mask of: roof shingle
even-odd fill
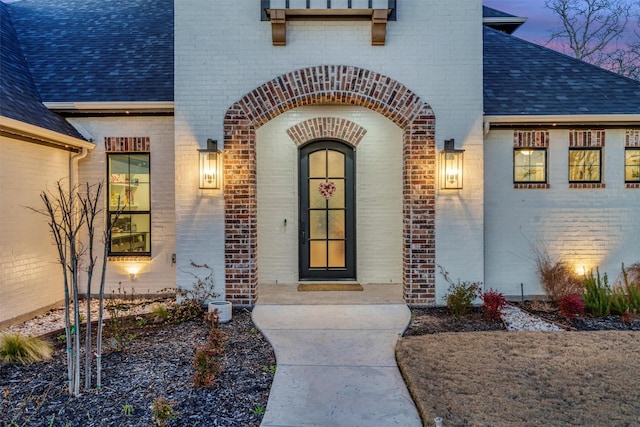
[[[483,30],[484,60],[484,115],[529,115],[640,114],[640,81],[633,80],[563,54],[484,26]]]
[[[83,138],[69,123],[60,116],[48,110],[41,102],[24,57],[5,4],[0,1],[0,38],[1,42],[0,57],[0,115],[11,119],[16,120],[77,138]]]
[[[90,0],[24,0],[9,5],[9,9],[19,40],[33,76],[34,81],[44,102],[116,102],[139,101],[173,101],[174,30],[173,0],[140,0],[118,1]]]

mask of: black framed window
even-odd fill
[[[108,194],[109,200],[108,207],[109,213],[108,222],[113,225],[111,241],[109,245],[109,254],[121,256],[133,255],[138,256],[151,254],[151,227],[150,182],[150,153],[115,153],[107,155],[108,172]]]
[[[524,148],[514,148],[514,164],[513,177],[514,183],[547,183],[547,148],[534,148],[524,147]]]
[[[640,148],[625,148],[625,182],[628,183],[640,183]]]
[[[569,183],[598,183],[602,182],[602,151],[600,147],[594,148],[569,148]]]

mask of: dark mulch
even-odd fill
[[[412,318],[409,326],[404,335],[409,336],[454,332],[505,331],[504,324],[500,321],[491,321],[485,320],[480,307],[474,307],[469,314],[458,318],[451,315],[446,307],[411,307]],[[604,317],[594,317],[587,314],[578,317],[572,320],[560,315],[557,305],[549,302],[534,301],[510,302],[529,313],[541,318],[577,331],[605,331],[609,330],[630,331],[640,331],[640,316],[634,316],[630,322],[624,322],[620,316],[613,315]]]
[[[631,331],[640,331],[640,316],[636,315],[626,322],[618,315],[613,315],[602,317],[596,317],[586,314],[579,316],[572,320],[569,320],[560,314],[557,305],[549,302],[533,301],[515,302],[513,304],[530,313],[539,317],[574,329],[578,331],[604,331],[608,330]]]
[[[489,321],[484,319],[481,308],[475,306],[469,314],[457,318],[451,315],[446,307],[412,307],[411,310],[412,315],[410,324],[405,332],[404,336],[420,335],[451,332],[497,331],[506,330],[504,324],[500,321]]]
[[[220,326],[227,336],[225,369],[216,385],[209,388],[194,388],[191,383],[194,372],[192,365],[196,346],[204,344],[210,326],[201,321],[192,321],[171,325],[138,327],[134,332],[136,336],[124,352],[112,352],[103,356],[103,389],[99,392],[95,390],[85,391],[78,397],[69,397],[66,386],[66,358],[63,346],[57,343],[53,360],[28,366],[0,366],[0,416],[6,426],[150,426],[152,422],[151,403],[156,397],[164,397],[175,403],[174,407],[180,414],[177,419],[169,422],[168,426],[259,426],[273,377],[273,367],[276,363],[272,349],[263,336],[254,328],[249,310],[234,310],[232,321]],[[125,414],[125,404],[132,408],[130,416]]]

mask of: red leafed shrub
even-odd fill
[[[482,295],[483,305],[482,310],[483,308],[484,317],[488,320],[499,320],[501,315],[501,310],[507,303],[503,294],[499,292],[491,290],[485,291]]]
[[[585,304],[583,300],[582,295],[577,293],[565,294],[558,303],[560,309],[559,313],[563,316],[572,321],[576,316],[584,313],[585,309]]]

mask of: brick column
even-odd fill
[[[277,77],[246,95],[229,109],[224,122],[225,176],[225,244],[226,292],[228,300],[245,305],[255,304],[257,296],[258,276],[256,259],[257,253],[256,173],[255,130],[283,112],[305,105],[353,105],[368,108],[388,118],[404,130],[403,258],[404,297],[408,303],[421,304],[433,303],[435,299],[435,118],[432,109],[405,86],[389,77],[367,70],[349,66],[327,65],[297,70]],[[349,140],[356,145],[363,131],[345,121],[332,118],[319,118],[290,129],[296,140],[309,133],[308,129],[317,128],[311,134],[351,136]]]

